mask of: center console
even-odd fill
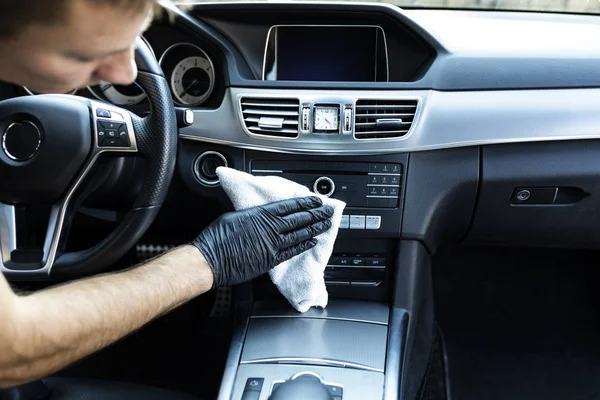
[[[322,195],[342,200],[347,204],[334,250],[325,271],[325,279],[329,294],[329,305],[324,309],[314,308],[303,314],[298,313],[279,295],[268,279],[254,281],[252,285],[252,300],[241,324],[243,333],[235,340],[228,368],[236,370],[224,382],[222,397],[234,400],[279,400],[278,394],[289,400],[309,398],[317,400],[320,392],[325,399],[340,400],[384,399],[387,375],[397,380],[402,342],[397,321],[393,329],[389,302],[395,253],[395,238],[400,237],[406,155],[390,155],[382,157],[336,157],[334,161],[314,157],[272,154],[247,150],[245,170],[256,176],[279,176],[297,182]],[[392,328],[395,335],[388,334]]]
[[[284,302],[256,302],[253,306],[247,329],[233,391],[232,399],[255,400],[266,400],[285,382],[302,373],[317,375],[329,390],[332,400],[382,399],[388,334],[389,308],[383,303],[346,300],[332,300],[326,309],[312,309],[304,314],[299,314]]]
[[[422,300],[430,297],[424,289],[429,287],[427,251],[419,242],[402,240],[402,225],[409,168],[407,154],[333,156],[268,152],[252,149],[231,149],[212,144],[183,142],[179,160],[183,178],[192,190],[225,205],[228,200],[216,183],[210,187],[198,176],[201,172],[213,180],[213,166],[225,159],[228,166],[259,176],[279,176],[296,182],[320,194],[341,200],[347,204],[333,252],[324,272],[329,298],[326,309],[313,308],[302,315],[293,309],[266,276],[236,287],[233,304],[236,324],[219,396],[219,400],[273,400],[302,398],[335,400],[412,399],[419,388],[427,363],[433,330],[431,306]]]

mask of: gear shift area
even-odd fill
[[[381,399],[383,395],[388,334],[389,308],[383,303],[364,301],[332,299],[327,309],[312,309],[301,315],[285,303],[265,302],[255,303],[246,328],[231,400],[356,400]]]

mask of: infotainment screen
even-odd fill
[[[269,41],[265,58],[265,80],[311,81],[331,81],[364,82],[387,81],[387,54],[385,50],[385,41],[382,29],[376,26],[278,26],[271,29]]]

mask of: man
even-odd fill
[[[330,228],[333,211],[314,196],[286,201],[224,215],[210,225],[193,241],[145,264],[123,272],[78,281],[26,296],[16,296],[0,274],[0,387],[10,387],[46,376],[74,361],[102,348],[137,329],[156,317],[215,287],[238,284],[264,274],[276,265],[315,246],[317,236]],[[39,93],[63,93],[102,80],[118,84],[129,84],[135,79],[137,71],[132,57],[134,40],[147,26],[157,6],[153,0],[0,0],[0,79],[25,86]]]

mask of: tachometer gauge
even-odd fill
[[[128,85],[116,85],[106,82],[101,82],[100,84],[94,87],[90,87],[88,88],[94,96],[103,101],[108,101],[119,106],[124,106],[138,104],[146,98],[146,95],[139,85],[135,83]]]
[[[207,54],[201,49],[195,45],[187,43],[178,43],[165,50],[160,60],[160,65],[168,78],[173,96],[174,102],[182,106],[197,106],[204,103],[209,98],[213,91],[215,84],[215,73],[213,63]]]
[[[210,94],[214,83],[213,76],[213,69],[209,60],[203,57],[197,56],[192,56],[184,59],[177,64],[171,76],[171,86],[175,99],[183,105],[196,105],[202,103]]]

